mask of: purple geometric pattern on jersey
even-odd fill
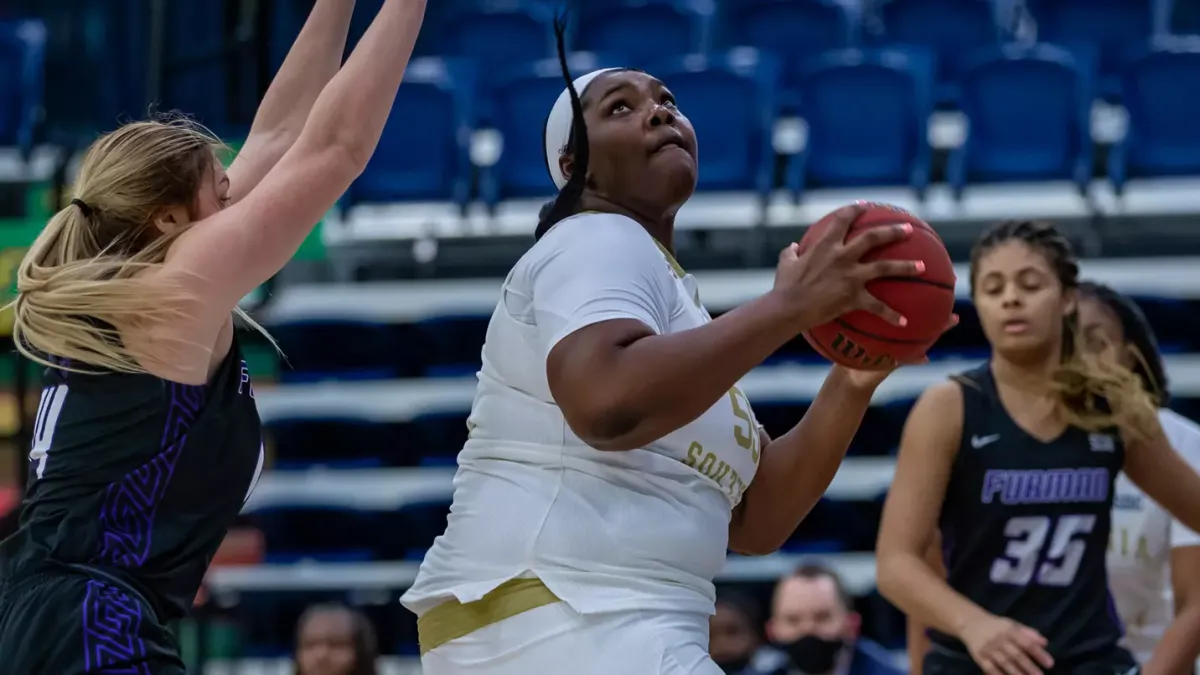
[[[167,383],[169,397],[166,423],[161,442],[163,450],[149,461],[107,488],[105,501],[101,509],[101,536],[99,549],[94,561],[129,568],[136,568],[144,564],[150,553],[153,527],[158,505],[165,493],[187,438],[188,431],[205,403],[206,386]]]
[[[83,610],[83,625],[85,672],[90,674],[119,675],[150,675],[149,665],[145,663],[146,649],[139,632],[143,616],[140,604],[129,595],[113,585],[91,579],[87,584]]]

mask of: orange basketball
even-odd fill
[[[953,312],[956,277],[951,259],[941,239],[931,227],[913,214],[894,206],[874,203],[853,223],[847,236],[847,242],[874,227],[910,223],[915,231],[905,240],[872,250],[862,261],[890,259],[923,261],[925,272],[917,277],[875,279],[867,284],[868,291],[907,319],[907,326],[895,326],[868,312],[854,311],[803,333],[805,338],[824,358],[849,367],[865,370],[886,370],[898,363],[920,359],[941,335]],[[799,245],[802,252],[823,234],[829,223],[823,219],[809,228]]]

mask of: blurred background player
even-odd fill
[[[1200,610],[1195,595],[1195,585],[1200,577],[1200,538],[1145,495],[1124,473],[1116,479],[1112,523],[1107,559],[1110,589],[1124,628],[1123,643],[1150,672],[1191,673],[1200,649]],[[1194,468],[1200,466],[1200,430],[1188,419],[1165,407],[1169,400],[1168,381],[1156,338],[1140,308],[1129,298],[1102,284],[1083,280],[1078,286],[1078,329],[1088,350],[1099,353],[1108,352],[1141,378],[1143,385],[1161,407],[1158,417],[1173,448]],[[919,673],[929,644],[923,627],[914,623],[909,629],[909,649],[913,673]],[[941,547],[932,548],[931,564],[942,570]]]
[[[1108,611],[1109,596],[1104,559],[1110,529],[1114,479],[1122,470],[1171,512],[1192,525],[1200,525],[1200,478],[1172,449],[1158,421],[1158,405],[1139,377],[1113,357],[1087,353],[1078,328],[1078,267],[1069,245],[1051,225],[1033,222],[1003,222],[983,236],[972,253],[970,284],[979,319],[993,349],[990,362],[925,391],[910,415],[902,439],[895,480],[888,494],[879,534],[878,577],[880,591],[904,611],[934,628],[922,673],[1037,673],[1042,671],[1122,673],[1136,666],[1133,657],[1119,646],[1120,621]],[[940,576],[925,560],[932,534],[939,527],[948,575]]]
[[[1116,480],[1112,528],[1107,559],[1110,588],[1125,631],[1123,644],[1132,651],[1147,673],[1181,674],[1194,672],[1200,649],[1200,537],[1145,494],[1125,473]],[[1156,337],[1140,308],[1130,299],[1105,285],[1086,281],[1078,285],[1079,330],[1088,348],[1116,359],[1140,377],[1143,385],[1161,407],[1158,418],[1171,445],[1194,469],[1200,467],[1200,426],[1166,407],[1169,402],[1168,381]]]

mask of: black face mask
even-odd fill
[[[788,656],[793,666],[808,675],[825,675],[832,672],[836,664],[838,658],[846,647],[846,641],[840,638],[831,640],[824,639],[813,635],[806,635],[793,642],[778,645]]]
[[[747,669],[751,662],[751,656],[749,655],[735,659],[717,662],[717,664],[726,675],[738,675]]]

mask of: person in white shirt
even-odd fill
[[[663,83],[641,71],[611,68],[571,79],[563,53],[560,21],[559,50],[567,86],[546,119],[544,139],[548,170],[560,192],[537,226],[537,241],[507,276],[487,332],[467,443],[461,453],[447,531],[435,541],[403,603],[417,614],[424,675],[721,675],[708,654],[708,618],[715,608],[713,579],[725,564],[727,549],[750,554],[771,553],[787,539],[830,483],[884,373],[833,368],[806,416],[792,431],[772,441],[758,424],[738,380],[799,332],[859,308],[900,324],[903,319],[864,290],[870,278],[919,275],[919,261],[861,261],[870,249],[909,236],[911,224],[877,228],[844,244],[849,225],[864,209],[856,204],[831,214],[830,233],[802,255],[793,244],[781,254],[772,291],[714,320],[702,305],[695,279],[682,270],[672,255],[674,216],[696,187],[697,169],[695,132]]]
[[[1200,653],[1200,535],[1176,520],[1122,473],[1115,483],[1112,529],[1107,558],[1109,585],[1117,611],[1125,627],[1124,644],[1143,665],[1143,673],[1156,675],[1192,673]],[[1078,287],[1080,328],[1091,349],[1117,348],[1125,364],[1142,378],[1146,388],[1164,406],[1168,403],[1167,379],[1155,336],[1139,307],[1130,299],[1101,284],[1085,282]],[[1163,406],[1159,417],[1164,431],[1175,451],[1193,467],[1200,470],[1200,426],[1175,412]]]

